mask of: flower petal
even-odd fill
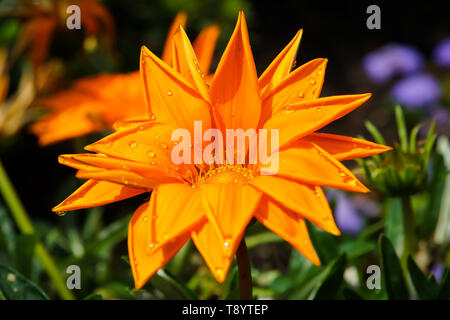
[[[176,171],[162,168],[150,164],[109,157],[103,155],[93,154],[74,154],[72,155],[61,155],[57,158],[61,164],[67,165],[82,171],[96,171],[104,169],[109,170],[126,170],[137,174],[146,179],[159,183],[182,182],[182,178]]]
[[[313,143],[325,150],[335,158],[340,161],[366,157],[385,152],[390,150],[393,148],[361,139],[338,135],[323,133],[313,133],[303,138],[303,140]]]
[[[149,243],[151,229],[149,223],[153,214],[153,210],[148,202],[139,207],[134,214],[130,222],[128,232],[128,245],[129,259],[135,283],[135,289],[141,289],[147,281],[155,272],[169,261],[182,247],[189,239],[189,234],[180,235],[174,242],[169,242],[155,250],[150,250]],[[149,217],[146,221],[144,217]]]
[[[198,59],[199,64],[202,71],[207,75],[209,74],[210,68],[211,63],[216,45],[220,32],[220,28],[216,25],[210,25],[202,30],[196,38],[193,44],[193,48]]]
[[[259,78],[259,85],[261,89],[262,97],[265,97],[267,93],[271,91],[272,88],[276,86],[290,73],[295,60],[302,35],[303,31],[299,30],[294,37],[289,43],[278,55],[267,68]]]
[[[226,276],[228,269],[248,223],[252,217],[260,198],[260,193],[249,186],[237,184],[208,184],[198,186],[202,194],[205,213],[208,218],[207,222],[199,226],[192,234],[192,238],[199,251],[202,255],[218,282],[223,282]]]
[[[210,103],[210,99],[208,89],[204,80],[205,76],[201,69],[195,53],[187,36],[183,28],[180,26],[173,37],[173,68],[178,72],[199,92],[203,99]]]
[[[241,129],[256,128],[259,120],[261,109],[261,101],[256,70],[252,54],[248,37],[248,33],[244,15],[241,10],[235,29],[232,36],[219,63],[212,82],[210,92],[211,99],[214,107],[214,112],[217,114],[218,128],[225,132],[225,128],[232,129]]]
[[[324,150],[316,145],[305,141],[301,140],[294,143],[288,148],[279,152],[279,168],[274,174],[290,179],[313,185],[326,186],[356,192],[370,192],[345,166]]]
[[[86,150],[103,154],[113,157],[145,163],[168,168],[175,170],[175,166],[171,159],[171,151],[174,145],[171,140],[172,128],[166,125],[159,123],[150,121],[136,126],[116,132],[92,144],[85,147]]]
[[[306,184],[302,184],[297,182],[273,176],[259,176],[250,182],[252,186],[269,196],[278,203],[302,216],[326,231],[339,236],[340,233],[334,221],[333,216],[327,201],[320,187]]]
[[[168,64],[170,67],[172,64],[172,47],[173,45],[172,38],[175,33],[179,27],[180,25],[184,28],[186,27],[187,15],[183,12],[179,12],[174,19],[169,29],[166,39],[162,55],[162,60]]]
[[[152,179],[145,178],[138,174],[133,172],[122,170],[102,170],[100,169],[96,171],[88,170],[79,170],[76,175],[77,178],[82,179],[89,179],[105,181],[116,183],[131,187],[144,189],[144,190],[148,191],[161,183],[160,178]]]
[[[203,99],[199,92],[186,81],[181,75],[158,58],[149,50],[143,46],[141,53],[141,75],[144,86],[146,100],[151,117],[156,117],[156,121],[171,125],[176,128],[184,128],[193,133],[194,121],[201,121],[205,129],[209,128],[211,124],[210,107],[207,101]]]
[[[280,148],[313,132],[323,127],[329,123],[345,115],[358,107],[370,98],[371,94],[360,94],[358,95],[350,95],[334,96],[301,102],[288,106],[274,114],[264,125],[264,129],[279,129],[279,144]]]
[[[92,108],[94,100],[90,103],[82,106],[71,107],[65,110],[57,111],[44,116],[31,126],[31,132],[38,136],[39,144],[43,146],[90,133],[104,129],[105,125],[102,121],[100,116],[98,116],[92,111],[97,109]]]
[[[307,258],[316,265],[320,265],[320,261],[311,242],[306,224],[303,218],[300,217],[288,209],[280,207],[280,206],[269,200],[261,201],[259,208],[255,213],[255,217],[268,228],[291,244],[295,248]]]
[[[146,191],[145,190],[129,187],[119,184],[103,181],[89,180],[80,187],[67,198],[57,206],[52,209],[53,211],[58,212],[70,211],[99,206],[133,197],[142,193]]]

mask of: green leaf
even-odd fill
[[[48,300],[49,298],[41,289],[18,272],[7,266],[0,264],[0,290],[5,298],[9,300]]]
[[[405,120],[402,108],[398,105],[396,105],[395,108],[395,115],[397,126],[399,138],[400,142],[401,150],[406,153],[408,150],[408,136],[406,127]]]
[[[0,206],[0,246],[3,246],[5,248],[9,258],[13,260],[15,253],[15,240],[16,234],[14,229],[14,225],[11,220],[9,216],[3,206]]]
[[[409,151],[412,155],[413,154],[417,151],[416,150],[417,136],[420,129],[423,125],[422,123],[419,123],[412,129],[410,133],[409,146]]]
[[[249,249],[253,248],[262,244],[275,243],[283,242],[284,241],[282,238],[270,231],[264,231],[248,236],[247,235],[245,239],[247,246],[248,250]]]
[[[433,119],[431,123],[430,128],[425,141],[423,157],[424,169],[425,173],[427,167],[431,152],[436,136],[434,133],[435,129],[435,120]]]
[[[16,257],[15,261],[16,269],[26,277],[30,277],[32,268],[32,259],[33,261],[35,247],[38,241],[38,236],[34,234],[21,234],[16,237],[16,245],[15,243],[16,251]]]
[[[386,145],[386,142],[384,138],[375,125],[374,125],[368,120],[365,121],[365,126],[374,139],[376,143],[384,145]]]
[[[196,295],[186,286],[180,281],[172,275],[166,271],[162,269],[160,269],[149,279],[148,283],[159,290],[164,294],[166,299],[188,299],[193,300],[197,299]]]
[[[438,296],[439,292],[439,288],[433,278],[429,279],[423,274],[413,259],[409,256],[407,261],[409,273],[414,286],[419,297],[424,300],[430,300],[434,299]]]
[[[314,297],[314,300],[329,300],[335,298],[340,290],[343,283],[343,276],[347,262],[346,254],[342,254],[344,255],[339,256],[335,262],[331,266],[325,278],[321,284]]]
[[[399,259],[392,244],[386,236],[381,235],[379,240],[379,244],[381,253],[381,259],[385,284],[387,293],[389,298],[395,300],[405,300],[409,299],[408,293],[405,280],[403,276],[402,270]]]
[[[225,292],[225,299],[228,300],[236,300],[240,299],[239,277],[238,269],[239,268],[235,267],[234,267],[229,277],[227,277],[228,282],[227,284],[227,288]]]
[[[373,242],[367,241],[360,241],[354,240],[342,244],[339,248],[339,252],[341,253],[345,253],[350,261],[371,251],[375,248],[375,244]]]

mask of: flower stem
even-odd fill
[[[35,233],[35,230],[7,174],[0,159],[0,191],[11,212],[12,215],[18,227],[23,234],[31,234]],[[65,283],[60,274],[60,272],[53,259],[46,249],[40,241],[35,245],[35,253],[49,277],[61,298],[69,300],[75,299],[74,295],[67,288]]]
[[[404,237],[403,242],[403,246],[402,263],[406,269],[408,256],[413,254],[415,250],[415,224],[414,213],[412,208],[411,199],[409,196],[403,196],[402,199],[402,204],[403,226],[403,233]]]
[[[236,257],[238,265],[240,296],[240,300],[252,300],[252,281],[250,264],[248,252],[244,238],[242,238],[236,254]]]

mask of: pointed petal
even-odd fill
[[[171,142],[172,127],[155,122],[148,122],[146,123],[116,132],[92,144],[85,147],[86,150],[103,154],[113,157],[164,167],[175,170],[175,166],[171,159],[171,151],[175,143]]]
[[[325,73],[324,71],[327,63],[327,59],[315,59],[301,66],[291,73],[278,84],[277,86],[266,91],[266,95],[263,98],[262,109],[263,110],[260,123],[262,124],[281,108],[302,101],[317,99],[319,97],[322,87]]]
[[[200,65],[200,69],[207,75],[208,75],[210,71],[210,67],[217,41],[219,37],[220,32],[220,28],[216,25],[210,25],[203,29],[199,34],[195,40],[193,44],[193,48],[198,58],[198,61]]]
[[[99,206],[133,197],[142,193],[146,191],[145,190],[133,188],[110,182],[102,181],[89,180],[80,187],[61,203],[51,210],[55,212],[61,212],[70,211]]]
[[[194,121],[202,121],[205,130],[211,126],[210,106],[202,97],[198,91],[193,87],[177,72],[171,68],[157,57],[144,46],[141,52],[141,75],[144,86],[144,90],[148,107],[151,117],[155,117],[157,121],[171,125],[176,128],[184,128],[193,132]]]
[[[294,37],[282,51],[278,55],[267,68],[259,78],[259,84],[261,89],[262,97],[266,96],[266,91],[269,91],[276,86],[290,73],[295,60],[302,35],[303,31],[299,30]]]
[[[288,148],[279,152],[279,168],[274,174],[308,184],[314,185],[325,186],[356,192],[368,192],[370,191],[342,164],[332,156],[318,146],[308,142],[301,140],[293,144]]]
[[[119,131],[137,127],[145,124],[151,121],[147,114],[144,116],[140,117],[128,118],[124,120],[121,120],[117,121],[113,124],[113,128],[115,131]]]
[[[264,125],[264,129],[279,129],[279,144],[280,148],[313,132],[323,127],[329,123],[345,115],[358,107],[370,98],[371,94],[360,94],[358,95],[353,95],[333,96],[297,103],[287,107],[283,110],[276,112]]]
[[[154,197],[155,205],[153,217],[150,224],[152,230],[150,239],[152,247],[156,249],[175,239],[179,236],[185,233],[189,233],[198,225],[207,221],[204,211],[200,192],[194,188],[185,184],[177,183],[159,185],[153,192],[152,197]]]
[[[140,206],[134,214],[130,222],[128,232],[128,246],[129,258],[135,283],[135,289],[141,289],[147,281],[155,272],[169,261],[182,247],[189,239],[189,234],[179,236],[175,241],[169,242],[155,250],[150,250],[149,243],[151,229],[149,225],[154,212],[153,208],[152,199],[149,204],[148,202]]]
[[[39,120],[31,126],[31,132],[38,136],[40,145],[43,146],[59,142],[60,141],[76,137],[104,129],[104,124],[100,121],[96,121],[97,118],[94,114],[95,108],[91,108],[92,104],[76,107],[74,107],[48,114]]]
[[[309,236],[306,224],[303,218],[300,217],[288,209],[280,207],[273,202],[266,200],[267,201],[262,201],[258,209],[255,214],[255,217],[268,228],[288,242],[308,259],[316,265],[320,265],[320,261],[316,253]]]
[[[205,77],[204,73],[201,71],[200,66],[193,48],[183,28],[179,27],[173,38],[174,45],[173,46],[174,53],[173,58],[173,68],[179,73],[199,92],[203,99],[210,103],[209,93],[204,79]]]
[[[229,266],[238,247],[246,226],[252,217],[260,198],[260,193],[249,186],[237,184],[209,184],[209,185],[199,185],[200,192],[202,193],[205,213],[209,221],[201,225],[193,232],[192,238],[199,251],[202,255],[213,274],[219,282],[223,282],[226,276]]]
[[[163,50],[162,56],[162,60],[171,66],[172,64],[172,44],[173,46],[172,38],[176,31],[180,25],[184,28],[186,27],[187,15],[183,12],[179,12],[174,19],[174,20],[171,25],[168,32]]]
[[[234,129],[239,128],[245,130],[249,128],[256,128],[259,120],[261,109],[261,101],[256,70],[250,46],[244,14],[240,11],[238,20],[232,36],[219,63],[212,82],[210,91],[211,101],[213,102],[214,110],[220,123],[218,125],[222,132],[225,132],[225,128]]]
[[[148,163],[143,163],[132,161],[95,154],[75,154],[71,155],[60,155],[57,160],[62,164],[84,171],[96,171],[104,169],[109,170],[126,170],[139,175],[145,179],[151,180],[153,184],[176,182],[183,182],[182,177],[175,171],[152,165]]]
[[[393,148],[361,139],[338,135],[323,133],[313,133],[303,138],[304,141],[307,141],[315,144],[326,151],[339,161],[347,160],[366,157],[385,152],[390,150]]]
[[[302,217],[307,219],[319,227],[332,234],[339,235],[340,233],[334,221],[333,216],[325,196],[320,187],[311,185],[303,184],[278,177],[272,176],[260,176],[249,182],[252,186],[264,193],[278,203],[295,212]]]
[[[104,170],[100,169],[96,171],[88,170],[79,170],[76,175],[77,178],[86,180],[90,179],[111,182],[135,188],[140,188],[148,191],[160,184],[161,179],[151,179],[145,178],[138,174],[129,171],[121,170]]]

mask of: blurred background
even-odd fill
[[[28,127],[45,113],[37,101],[69,87],[78,78],[106,72],[122,73],[139,70],[140,46],[145,45],[160,55],[169,27],[178,12],[187,13],[187,33],[192,40],[206,26],[217,23],[221,30],[211,69],[214,70],[232,32],[239,10],[244,10],[257,69],[259,75],[300,29],[304,30],[296,65],[321,57],[329,59],[321,96],[370,92],[374,95],[365,105],[329,126],[323,131],[373,139],[365,121],[369,120],[383,135],[387,144],[393,146],[399,139],[394,105],[402,105],[407,133],[417,124],[423,124],[417,135],[418,150],[410,151],[406,161],[384,158],[375,164],[346,162],[374,191],[366,195],[351,195],[330,189],[327,194],[333,207],[338,225],[344,234],[338,238],[313,230],[312,237],[324,265],[315,268],[276,236],[269,235],[259,223],[249,228],[248,237],[257,298],[309,298],[323,284],[323,280],[308,286],[307,278],[325,278],[330,268],[342,268],[342,282],[332,298],[355,297],[381,299],[390,297],[385,290],[368,290],[365,286],[367,265],[380,264],[377,236],[384,231],[400,256],[402,249],[401,197],[410,196],[417,225],[418,242],[414,258],[424,276],[433,275],[439,283],[449,262],[448,243],[449,205],[442,205],[449,198],[448,175],[448,140],[442,140],[440,149],[434,146],[424,169],[425,177],[411,191],[397,192],[371,182],[363,167],[378,173],[391,165],[400,171],[418,159],[430,128],[434,127],[437,139],[448,137],[450,101],[450,25],[444,1],[430,1],[414,5],[406,1],[376,2],[381,11],[381,29],[367,29],[366,22],[370,15],[366,11],[372,1],[336,1],[325,4],[317,1],[182,0],[124,1],[80,1],[82,30],[68,30],[65,24],[67,1],[2,0],[0,7],[0,158],[41,240],[54,257],[61,271],[69,264],[79,264],[83,272],[83,288],[73,293],[80,299],[98,292],[105,298],[177,298],[187,294],[173,283],[184,283],[195,298],[233,298],[233,271],[224,285],[217,284],[193,246],[189,245],[167,267],[168,274],[157,275],[140,293],[133,292],[131,272],[127,263],[126,230],[130,216],[145,196],[90,210],[83,210],[60,217],[50,210],[82,183],[74,177],[74,170],[57,164],[58,154],[80,152],[84,146],[107,134],[107,130],[41,147]],[[21,248],[34,247],[35,241],[22,237],[4,201],[0,196],[0,263],[13,268],[38,285],[50,298],[58,298],[57,291],[47,278],[38,261]],[[444,223],[444,229],[436,236],[438,221]],[[341,253],[347,253],[346,263],[339,260]],[[412,297],[422,298],[413,288]],[[407,185],[401,185],[401,190],[410,190]]]

